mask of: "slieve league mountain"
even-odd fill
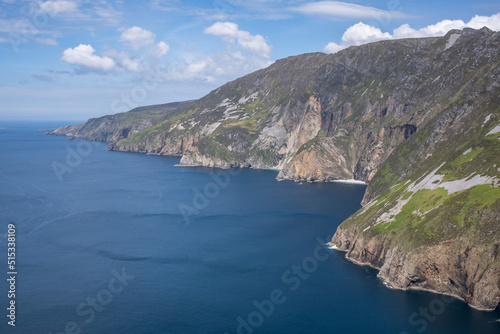
[[[51,134],[108,142],[110,150],[181,156],[180,164],[218,167],[242,167],[279,169],[278,179],[315,181],[360,180],[368,184],[362,208],[340,225],[331,242],[351,260],[378,268],[380,277],[393,287],[403,289],[423,289],[454,296],[479,309],[494,310],[500,301],[500,34],[486,28],[453,30],[443,37],[383,41],[349,48],[335,54],[311,53],[279,60],[270,66],[225,84],[197,100],[137,108],[125,113],[91,119],[85,123],[57,128]]]

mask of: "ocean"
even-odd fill
[[[343,253],[327,248],[326,244],[340,223],[359,208],[366,186],[354,184],[277,182],[276,171],[244,169],[225,170],[200,167],[176,167],[180,158],[108,151],[107,144],[46,135],[36,130],[64,125],[58,122],[30,123],[0,123],[0,140],[0,267],[3,278],[0,285],[1,333],[39,334],[116,333],[380,333],[408,334],[419,333],[500,333],[500,311],[482,312],[471,309],[463,302],[423,291],[401,291],[388,288],[376,276],[376,270],[346,261]],[[8,259],[13,250],[15,259],[15,266],[8,268]],[[15,304],[13,323],[11,301]],[[16,239],[8,245],[10,236]]]

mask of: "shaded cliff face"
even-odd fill
[[[333,245],[346,252],[346,256],[355,261],[371,265],[380,269],[379,276],[396,288],[406,289],[410,288],[425,289],[455,296],[465,301],[475,308],[490,310],[496,308],[500,301],[500,78],[497,58],[488,56],[488,64],[452,95],[447,95],[450,102],[447,107],[436,113],[405,141],[401,143],[383,163],[368,187],[364,200],[365,206],[341,224],[332,240]],[[493,45],[499,50],[497,34],[477,31],[468,33],[479,40],[483,36],[489,36],[483,41],[474,58],[463,57],[466,70],[478,68],[483,55],[482,51]],[[461,66],[459,62],[452,66]]]

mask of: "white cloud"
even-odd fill
[[[479,29],[485,26],[492,30],[496,31],[500,31],[500,13],[496,14],[488,17],[489,16],[481,16],[477,15],[472,18],[467,25],[467,26],[472,28]]]
[[[387,39],[391,39],[394,37],[392,35],[386,32],[382,32],[379,28],[360,22],[348,28],[344,33],[342,37],[342,42],[340,45],[334,42],[330,42],[324,47],[324,51],[328,53],[335,53],[350,46],[363,44],[382,40]]]
[[[63,53],[62,60],[68,63],[85,67],[91,69],[104,71],[108,71],[113,69],[116,65],[115,61],[111,58],[106,56],[101,57],[94,54],[95,50],[91,45],[80,44],[80,45],[74,48],[70,48],[66,49]]]
[[[170,50],[170,45],[163,41],[155,41],[156,35],[152,32],[136,26],[121,31],[119,40],[129,45],[134,49],[124,50],[109,48],[99,53],[90,45],[82,45],[65,50],[61,59],[68,63],[81,66],[75,69],[77,73],[100,72],[126,72],[133,73],[139,76],[148,73],[148,69],[153,65],[167,65],[168,70],[162,71],[161,76],[166,81],[195,81],[212,83],[219,80],[230,80],[271,64],[270,55],[271,48],[261,35],[253,35],[246,31],[240,30],[236,24],[229,22],[218,22],[205,29],[205,33],[221,37],[229,43],[226,49],[215,52],[202,58],[188,52],[179,60],[162,59]]]
[[[328,53],[332,53],[332,54],[337,52],[345,48],[345,47],[342,46],[334,42],[330,42],[324,47],[324,51]]]
[[[186,74],[191,77],[196,75],[200,73],[209,67],[209,66],[213,65],[213,63],[212,59],[208,57],[207,59],[194,62],[189,65],[186,71]]]
[[[157,63],[161,57],[170,52],[170,46],[166,43],[162,41],[154,44],[156,35],[152,32],[144,29],[140,27],[134,26],[122,32],[119,40],[131,46],[136,51],[128,50],[120,50],[108,48],[99,55],[95,55],[95,49],[90,45],[85,45],[81,44],[77,47],[68,49],[63,52],[62,60],[68,63],[78,65],[82,67],[76,70],[80,73],[85,73],[89,70],[108,71],[112,70],[140,73],[147,72],[147,68],[153,63]]]
[[[182,81],[190,80],[194,79],[198,80],[202,80],[206,82],[212,82],[216,79],[209,73],[216,71],[216,63],[209,57],[204,58],[206,59],[197,60],[185,65],[182,69],[182,67],[174,68],[164,74],[165,80]]]
[[[67,12],[74,12],[76,11],[78,7],[77,3],[73,2],[74,1],[61,0],[57,0],[55,1],[48,1],[40,3],[40,10],[52,16],[54,16],[60,13]]]
[[[290,8],[291,11],[297,12],[308,15],[313,15],[324,16],[339,19],[385,19],[389,17],[393,19],[399,19],[411,17],[404,13],[396,11],[387,11],[372,7],[364,6],[356,4],[334,1],[320,1],[318,2],[313,2]]]
[[[388,32],[384,33],[378,28],[360,22],[348,28],[342,37],[342,43],[345,45],[358,45],[370,42],[393,38]]]
[[[135,59],[126,58],[122,60],[122,65],[126,70],[134,72],[139,72],[141,68],[140,67],[140,63],[139,61]]]
[[[393,38],[413,38],[426,37],[443,36],[449,31],[453,29],[462,29],[465,27],[465,23],[461,20],[444,20],[432,25],[430,25],[419,30],[412,29],[407,23],[403,25],[398,28],[394,29],[393,34]]]
[[[208,56],[202,59],[197,59],[185,62],[184,64],[178,64],[165,73],[164,77],[166,81],[191,81],[218,82],[223,83],[241,76],[272,64],[269,59],[261,57],[251,57],[242,55],[239,51],[228,50],[223,52],[219,52],[211,56]]]
[[[236,38],[239,30],[237,24],[229,22],[216,22],[211,26],[207,28],[205,28],[204,33],[209,34],[211,34],[219,36],[223,36],[227,37]]]
[[[475,16],[467,23],[461,20],[444,20],[437,23],[418,30],[413,29],[406,23],[393,31],[393,38],[433,37],[446,35],[444,34],[453,29],[462,29],[468,27],[476,29],[479,29],[485,26],[494,31],[500,31],[500,13],[490,16]]]
[[[229,43],[226,50],[218,52],[213,55],[209,58],[189,64],[182,72],[185,76],[196,78],[202,76],[206,81],[210,82],[218,78],[231,79],[270,65],[271,63],[270,58],[271,46],[267,44],[263,36],[259,35],[252,35],[248,31],[240,30],[237,24],[230,22],[217,22],[212,25],[204,29],[204,33],[222,37],[222,39]]]
[[[153,44],[156,36],[153,32],[147,30],[137,26],[133,26],[122,33],[120,37],[120,41],[129,44],[132,48],[136,50],[143,47]]]
[[[350,46],[388,39],[415,38],[432,37],[443,36],[449,31],[453,29],[462,29],[467,27],[479,29],[485,26],[494,31],[500,31],[500,13],[490,16],[475,16],[467,23],[461,20],[443,20],[433,25],[427,26],[418,30],[414,29],[408,24],[404,24],[393,30],[392,35],[388,32],[383,32],[378,28],[360,22],[348,28],[344,33],[342,37],[342,41],[340,45],[333,42],[328,43],[323,50],[329,53],[335,53]]]
[[[116,49],[109,49],[102,53],[101,57],[107,57],[113,60],[116,65],[116,69],[123,70],[131,72],[140,72],[144,69],[143,63],[139,60],[134,58],[134,54],[131,52],[115,50]]]
[[[266,42],[263,36],[259,35],[251,35],[248,31],[240,30],[239,29],[237,24],[230,22],[216,22],[211,26],[205,29],[204,33],[223,37],[226,40],[230,42],[235,42],[244,49],[259,55],[268,58],[271,51],[271,48]]]
[[[151,50],[150,53],[152,57],[156,58],[160,58],[166,54],[170,51],[170,46],[166,43],[162,41],[161,41],[155,45]]]

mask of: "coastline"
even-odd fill
[[[469,307],[475,310],[479,311],[483,311],[490,312],[494,311],[499,307],[491,308],[484,308],[467,303],[463,297],[456,295],[444,292],[440,292],[429,288],[416,287],[412,286],[406,288],[402,288],[394,285],[385,277],[381,276],[380,273],[381,268],[374,265],[368,262],[364,262],[356,260],[351,258],[347,255],[348,251],[340,249],[335,245],[331,242],[327,243],[329,249],[332,249],[341,252],[345,253],[345,258],[350,262],[356,265],[361,266],[365,266],[369,267],[378,271],[377,277],[382,280],[383,284],[389,289],[394,290],[407,291],[411,290],[416,291],[423,291],[432,293],[438,295],[446,296],[451,297],[464,303]]]
[[[439,295],[444,295],[452,297],[465,303],[473,309],[480,311],[493,311],[497,308],[483,308],[469,304],[465,300],[465,299],[459,296],[446,293],[427,288],[409,286],[408,288],[403,288],[395,286],[388,280],[384,277],[380,276],[380,272],[381,268],[374,265],[368,262],[362,262],[351,258],[347,256],[347,251],[340,249],[333,243],[329,242],[327,245],[329,249],[340,251],[346,253],[345,258],[356,265],[364,266],[368,266],[378,271],[377,277],[381,279],[389,289],[393,289],[405,291],[408,290],[427,291]],[[278,179],[278,181],[284,180],[293,181],[297,183],[307,182],[310,183],[336,183],[358,185],[362,185],[367,186],[368,184],[362,181],[353,179],[346,179],[322,181],[314,180],[316,181],[285,179]],[[219,166],[209,166],[197,164],[182,164],[181,163],[173,165],[176,167],[200,167],[217,168],[223,170],[228,169],[233,167],[226,168]],[[138,153],[142,153],[148,155],[160,155],[160,154],[141,152],[130,150],[126,150],[121,152]],[[280,171],[272,168],[261,168],[249,167],[253,169]],[[67,135],[64,135],[70,140],[75,138]],[[247,167],[236,166],[235,168],[242,169]],[[87,142],[91,140],[79,137]],[[175,155],[166,155],[170,157]]]

